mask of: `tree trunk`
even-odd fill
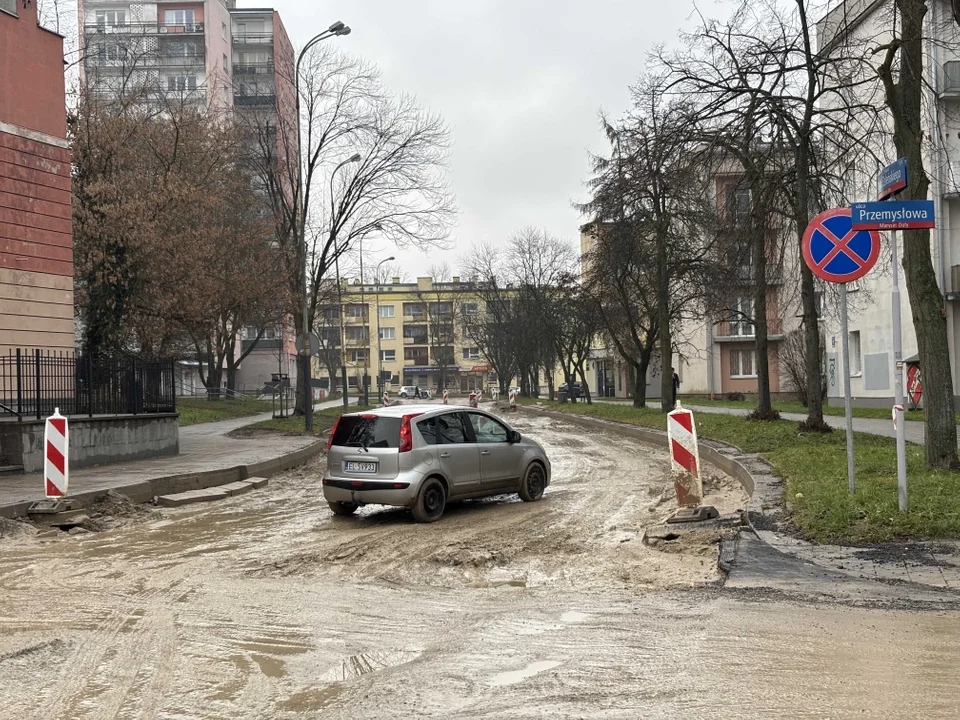
[[[308,356],[297,355],[297,374],[294,411],[295,415],[305,415],[305,410],[304,397],[306,376],[309,369],[307,363],[310,361]],[[295,328],[298,333],[303,326],[303,315],[302,310],[298,310],[294,315]]]
[[[931,258],[929,230],[923,229],[903,231],[903,267],[918,344],[918,351],[924,386],[925,459],[927,466],[935,468],[958,468],[956,420],[944,304]],[[907,158],[910,183],[904,192],[906,199],[926,199],[929,185],[922,158],[923,126],[922,122],[923,56],[923,19],[927,9],[925,0],[896,0],[902,17],[900,71],[894,97],[890,97],[891,84],[887,83],[888,99],[894,122],[894,143],[899,156]]]
[[[640,363],[632,363],[634,392],[633,406],[637,408],[646,408],[646,382],[649,363],[649,357],[641,359]]]
[[[578,369],[587,403],[588,405],[592,405],[592,398],[587,380],[585,374],[584,368],[581,365]]]
[[[771,401],[768,349],[767,295],[765,242],[764,223],[759,223],[759,228],[755,222],[755,234],[753,251],[755,271],[754,319],[756,350],[756,368],[758,388],[758,405],[755,417],[760,420],[770,420],[774,418]]]
[[[657,241],[658,269],[658,310],[659,344],[661,360],[661,411],[666,412],[673,410],[673,403],[672,399],[673,387],[672,345],[669,306],[669,283],[667,267],[667,256],[666,239],[661,236]]]

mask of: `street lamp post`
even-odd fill
[[[337,235],[334,233],[333,242],[337,286],[338,290],[338,302],[340,315],[341,337],[341,371],[343,408],[345,412],[349,409],[347,369],[346,364],[346,344],[347,340],[345,330],[344,311],[339,270],[339,251],[337,243]],[[349,163],[359,162],[362,158],[358,152],[354,155],[338,164],[331,174],[330,185],[330,191],[331,209],[334,204],[334,183],[336,172]]]
[[[382,375],[382,360],[381,337],[380,326],[379,303],[380,286],[379,277],[379,272],[380,268],[384,263],[395,260],[394,255],[379,262],[376,267],[374,280],[376,284],[375,299],[377,318],[377,339],[378,361],[377,365],[378,373],[378,392],[382,395],[383,376]]]
[[[296,202],[298,245],[301,256],[301,272],[302,312],[301,331],[303,339],[301,362],[301,370],[304,382],[304,402],[305,430],[312,430],[313,420],[311,377],[312,372],[309,345],[310,324],[308,318],[307,253],[305,234],[305,203],[303,187],[303,172],[301,154],[301,121],[299,83],[300,75],[299,70],[300,64],[307,50],[316,44],[331,37],[347,35],[351,32],[351,28],[338,20],[325,31],[315,36],[303,47],[296,60],[294,77],[295,85],[295,101],[297,140],[298,144]]]

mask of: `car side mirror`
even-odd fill
[[[519,443],[521,440],[521,436],[519,432],[514,430],[511,430],[508,438],[508,442],[512,444]]]

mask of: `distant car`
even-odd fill
[[[540,500],[551,479],[551,465],[544,450],[536,441],[523,437],[501,420],[483,411],[440,405],[405,406],[401,405],[342,415],[335,424],[328,441],[327,468],[322,477],[323,494],[333,512],[342,516],[353,515],[360,505],[373,504],[409,507],[417,522],[434,522],[442,516],[448,501],[517,492],[522,500],[529,502]]]
[[[585,395],[588,390],[588,386],[580,381],[573,382],[573,393],[575,397],[579,397]],[[558,392],[564,392],[569,394],[567,382],[558,387]]]

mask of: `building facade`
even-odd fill
[[[74,351],[73,264],[70,156],[67,139],[62,37],[38,26],[35,2],[0,0],[0,353],[5,354],[15,348],[39,348],[55,351]]]
[[[325,389],[339,389],[340,337],[345,337],[344,355],[349,388],[363,388],[364,375],[370,377],[371,392],[376,390],[378,377],[386,389],[395,391],[402,385],[418,386],[436,391],[468,392],[497,385],[497,377],[491,366],[465,330],[465,320],[483,312],[482,301],[469,284],[454,276],[449,282],[437,282],[429,277],[421,277],[411,284],[394,277],[390,283],[372,284],[342,283],[338,299],[335,293],[328,294],[330,301],[321,311],[317,329],[323,348],[314,359],[313,375]]]
[[[946,0],[930,0],[924,22],[925,49],[923,98],[924,164],[930,179],[929,197],[935,204],[936,228],[930,231],[931,253],[940,291],[943,295],[955,395],[960,377],[957,348],[960,331],[960,122],[960,28],[954,20],[952,5]],[[896,371],[893,355],[891,259],[902,265],[903,242],[899,242],[899,257],[891,258],[889,233],[882,233],[882,256],[872,271],[849,287],[849,325],[847,338],[841,334],[837,301],[828,301],[824,321],[829,403],[842,405],[845,379],[841,367],[843,343],[849,344],[851,364],[850,388],[855,406],[889,407],[893,404]],[[840,54],[861,43],[880,46],[892,39],[892,29],[900,26],[891,0],[845,0],[816,24],[820,53]],[[849,202],[874,200],[877,193],[877,175],[882,166],[896,160],[889,112],[883,105],[883,89],[874,73],[857,87],[860,98],[875,101],[887,124],[887,132],[872,133],[874,149],[883,162],[860,162],[846,169],[844,191]],[[917,341],[903,270],[899,274],[902,356],[909,365],[917,357]]]

